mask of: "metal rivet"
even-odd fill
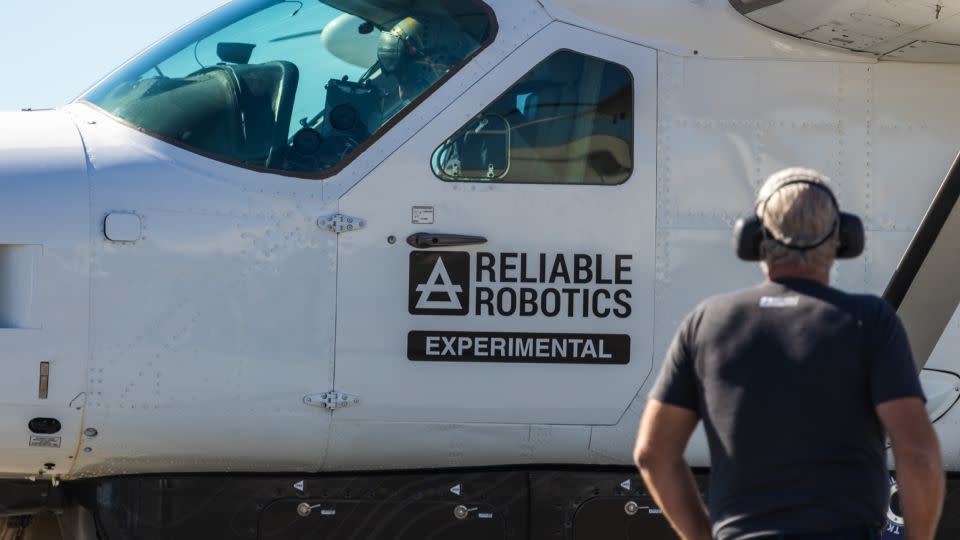
[[[467,507],[463,505],[459,505],[454,508],[454,516],[459,520],[463,520],[467,518],[469,514],[469,511]]]
[[[85,429],[84,434],[85,436],[89,438],[93,438],[98,436],[98,430],[92,427],[90,428]]]
[[[86,447],[82,450],[86,453],[90,453],[94,450],[90,447]]]
[[[392,245],[396,243],[397,239],[395,236],[392,235],[387,238],[387,243]]]
[[[628,501],[624,508],[626,515],[633,516],[637,514],[639,510],[639,504],[633,501]]]

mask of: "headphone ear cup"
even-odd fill
[[[851,259],[860,256],[864,250],[865,246],[865,233],[863,224],[860,218],[855,215],[841,212],[840,216],[839,235],[839,245],[837,251],[837,259]]]
[[[737,220],[734,226],[733,239],[733,243],[736,254],[741,260],[748,261],[761,261],[761,246],[763,239],[763,227],[759,217],[754,215],[749,217],[744,217]]]

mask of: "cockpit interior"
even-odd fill
[[[167,39],[118,70],[81,99],[150,134],[209,157],[249,167],[318,175],[344,164],[363,145],[439,81],[471,57],[491,38],[496,24],[486,6],[474,0],[451,0],[440,3],[417,0],[252,0],[232,3]]]

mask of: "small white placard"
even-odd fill
[[[760,298],[759,306],[762,308],[780,308],[795,307],[799,305],[799,296],[775,297],[764,296]]]
[[[29,447],[52,448],[61,448],[61,436],[30,435]]]
[[[412,224],[434,224],[435,218],[435,214],[434,207],[430,206],[414,206],[412,209]]]

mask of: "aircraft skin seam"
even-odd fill
[[[86,295],[88,304],[87,315],[87,352],[82,370],[84,382],[84,392],[89,392],[88,379],[88,371],[93,363],[94,347],[93,341],[94,309],[93,293],[94,279],[94,258],[97,233],[99,228],[95,213],[94,197],[95,189],[92,176],[93,166],[86,139],[78,124],[79,119],[72,115],[67,115],[78,134],[84,156],[84,176],[87,183],[87,201],[89,228],[87,247],[87,288]],[[71,462],[64,476],[69,477],[75,473],[80,458],[87,416],[86,402],[84,399],[80,409],[79,428]]]
[[[333,253],[334,261],[335,304],[334,309],[334,330],[332,334],[332,355],[331,364],[329,371],[331,374],[331,386],[330,390],[337,391],[336,381],[337,347],[339,328],[339,316],[341,308],[339,300],[340,254],[340,235],[335,233],[333,241],[334,247]],[[329,418],[329,425],[326,431],[324,450],[319,467],[323,471],[326,467],[334,432],[334,425],[336,421],[336,415],[334,410],[324,412]],[[341,211],[340,200],[335,202],[335,214]],[[323,234],[328,231],[322,231]]]

